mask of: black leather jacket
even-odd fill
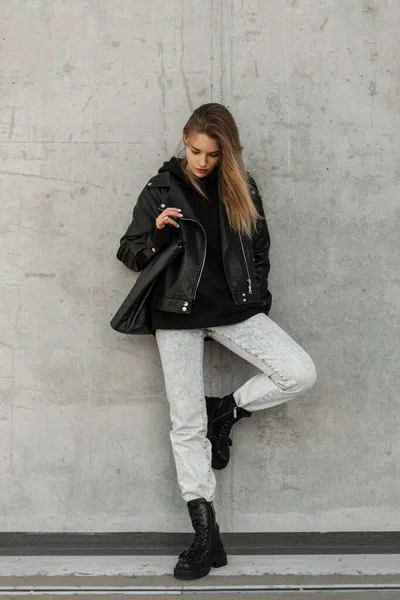
[[[185,314],[190,314],[192,302],[195,296],[205,260],[206,246],[206,233],[194,214],[177,179],[167,170],[152,177],[140,194],[133,211],[132,221],[121,241],[116,257],[126,266],[134,271],[139,271],[160,252],[160,248],[152,241],[151,236],[157,216],[168,206],[176,207],[182,210],[183,217],[178,219],[181,228],[174,228],[174,236],[180,237],[186,249],[163,273],[157,282],[153,293],[151,307],[158,309]],[[270,238],[266,221],[258,220],[256,233],[252,240],[231,230],[223,201],[219,203],[220,209],[220,232],[222,245],[223,263],[228,284],[236,305],[260,305],[267,314],[272,300],[268,287]],[[254,179],[249,176],[251,194],[260,215],[265,216],[261,198]]]

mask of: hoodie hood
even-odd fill
[[[178,177],[183,187],[193,188],[193,187],[190,181],[186,176],[181,167],[181,160],[174,156],[168,161],[165,161],[158,171],[160,173],[165,171],[169,171]],[[219,171],[219,166],[216,166],[211,173],[204,177],[199,179],[200,184],[204,187],[206,187],[211,183],[218,179]]]

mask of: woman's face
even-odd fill
[[[222,153],[218,141],[203,133],[199,133],[191,135],[190,142],[187,138],[183,138],[186,148],[187,168],[199,178],[206,177],[220,162]]]

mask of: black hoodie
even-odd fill
[[[222,259],[218,204],[221,200],[218,191],[218,185],[219,167],[214,168],[210,174],[200,179],[200,183],[206,194],[208,199],[204,198],[194,187],[181,168],[179,159],[174,157],[165,162],[158,172],[169,171],[179,180],[179,184],[184,192],[193,210],[206,233],[207,239],[206,258],[195,298],[192,303],[190,314],[182,314],[159,310],[152,310],[153,331],[158,328],[167,329],[182,329],[207,327],[237,323],[263,311],[261,307],[253,306],[249,307],[235,304],[226,280]],[[160,230],[155,226],[152,236],[154,243],[161,247],[167,244],[171,238],[174,226],[169,224]]]

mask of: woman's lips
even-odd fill
[[[208,170],[207,169],[203,169],[197,168],[195,169],[202,173],[204,173]]]

